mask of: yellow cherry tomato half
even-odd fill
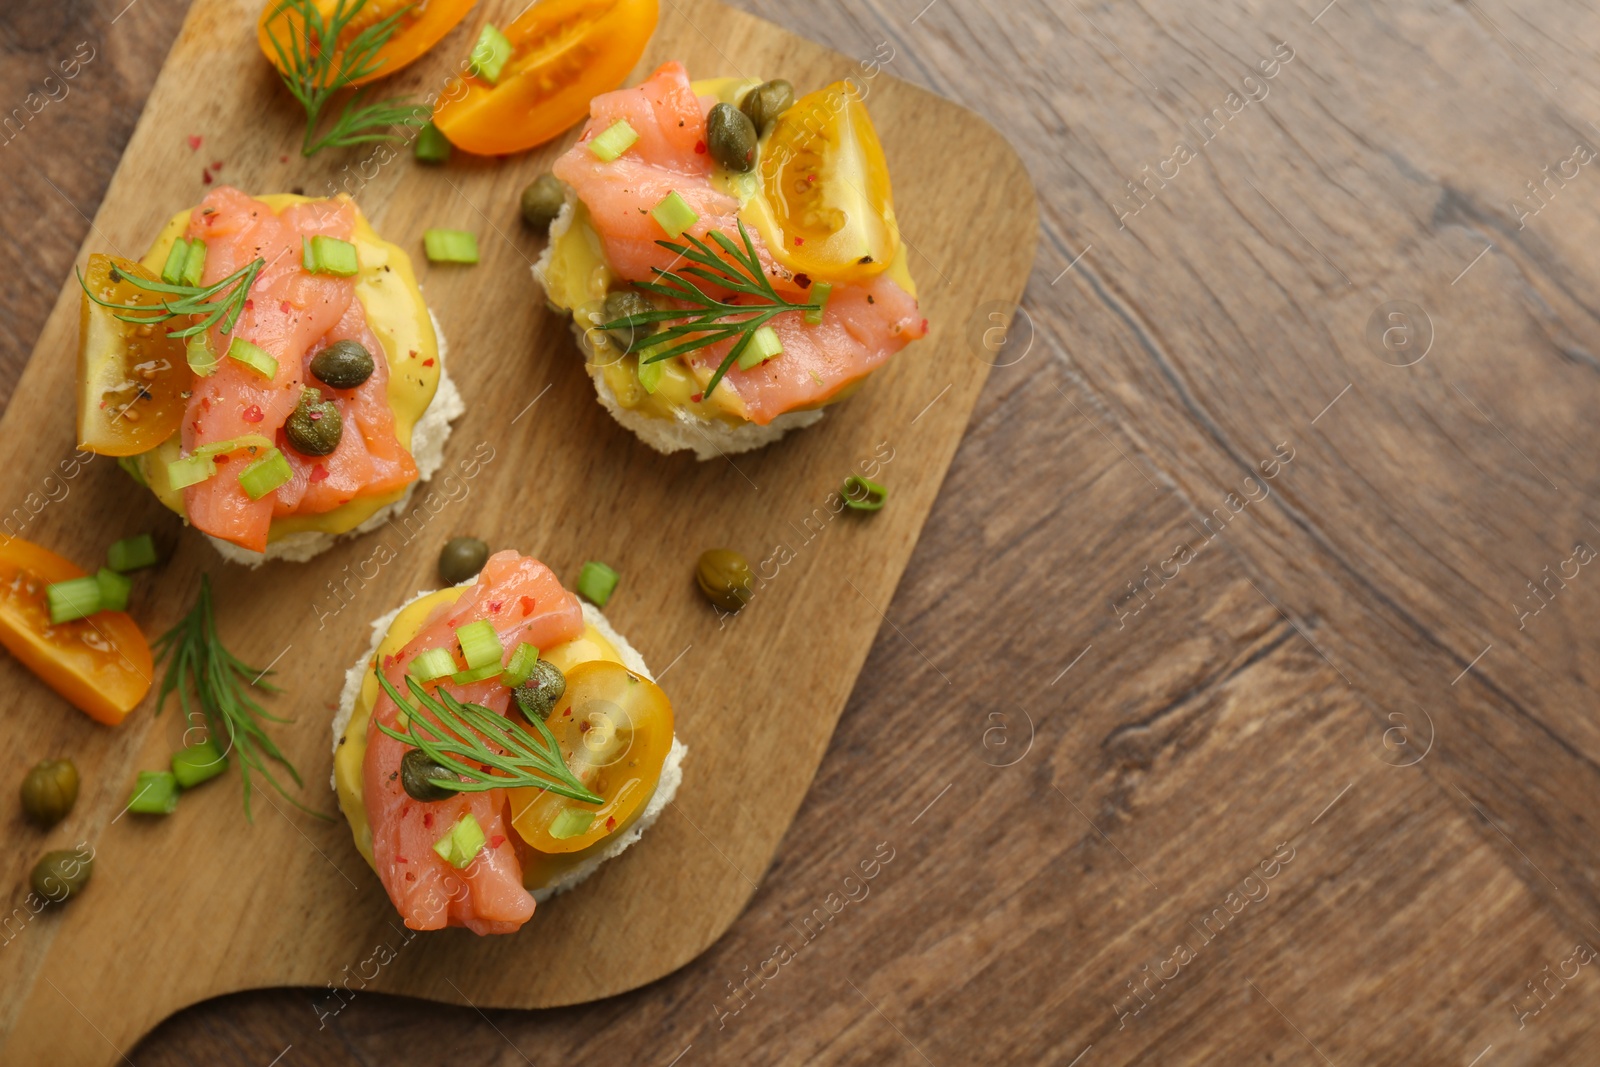
[[[569,768],[594,792],[604,798],[600,805],[582,804],[533,787],[508,790],[514,828],[525,843],[539,852],[555,854],[576,852],[627,826],[653,795],[673,739],[673,714],[670,701],[656,684],[612,661],[592,661],[579,664],[568,673],[565,694],[546,719]]]
[[[637,63],[658,21],[658,0],[539,0],[502,31],[514,49],[495,84],[469,74],[450,83],[434,106],[433,122],[455,147],[481,156],[523,151],[553,139],[588,116],[591,98],[618,87]]]
[[[899,251],[899,238],[887,165],[880,142],[855,84],[841,81],[805,96],[778,117],[760,151],[758,164],[763,194],[748,205],[764,238],[784,266],[820,281],[861,281],[886,269]]]
[[[90,256],[84,277],[77,382],[77,426],[79,447],[101,455],[126,456],[147,452],[173,435],[181,425],[193,376],[186,359],[183,343],[166,335],[172,322],[140,325],[119,320],[115,311],[91,300],[89,293],[108,303],[154,307],[163,297],[132,285],[123,275],[159,282],[158,275],[139,264],[97,253]]]
[[[413,62],[439,42],[473,7],[476,0],[368,0],[357,9],[339,36],[331,71],[337,75],[343,68],[345,49],[364,31],[400,11],[392,36],[377,52],[367,73],[340,83],[358,86],[392,74]],[[301,4],[290,0],[269,0],[258,23],[258,43],[266,58],[282,73],[288,73],[283,55],[294,58],[297,45],[303,54],[307,43]],[[348,13],[360,0],[312,0],[325,26],[340,9]]]
[[[13,538],[0,543],[0,644],[61,696],[99,722],[116,726],[143,698],[151,686],[153,668],[151,648],[137,624],[126,613],[105,611],[65,624],[51,625],[46,592],[48,584],[86,576],[84,572],[67,560],[27,541]]]

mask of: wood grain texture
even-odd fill
[[[279,666],[296,723],[274,732],[308,779],[307,803],[336,817],[321,823],[258,790],[256,824],[247,826],[227,785],[161,821],[121,817],[134,770],[163,763],[188,723],[141,713],[117,730],[100,730],[46,698],[16,663],[4,661],[9,750],[0,774],[19,779],[36,751],[74,752],[89,794],[53,836],[94,844],[99,902],[18,916],[2,987],[7,1062],[115,1060],[163,1016],[207,997],[249,987],[324,984],[403,993],[487,1007],[547,1007],[611,996],[670,974],[719,937],[747,902],[809,786],[989,368],[963,355],[964,327],[984,301],[1017,299],[1032,263],[1038,215],[1021,164],[988,125],[957,106],[708,0],[666,14],[640,70],[679,57],[694,71],[719,71],[719,50],[733,50],[753,69],[782,67],[803,86],[862,76],[905,202],[902,223],[929,284],[922,308],[944,328],[916,362],[895,360],[857,401],[828,413],[826,433],[799,434],[782,448],[705,464],[650,454],[596,405],[564,323],[546,311],[526,270],[540,245],[517,224],[517,193],[562,148],[428,171],[389,149],[369,168],[287,155],[298,125],[248,34],[254,0],[209,0],[191,9],[91,229],[89,247],[136,254],[172,212],[200,197],[203,171],[253,190],[354,193],[378,231],[414,249],[427,225],[482,231],[485,258],[475,269],[423,269],[421,280],[451,342],[450,367],[470,405],[447,452],[447,466],[394,524],[303,566],[229,568],[105,459],[59,468],[72,451],[71,399],[79,297],[73,282],[62,292],[0,427],[0,460],[18,504],[11,530],[79,559],[94,559],[111,540],[150,525],[178,549],[157,580],[143,579],[138,614],[158,634],[188,606],[202,570],[213,574],[221,627],[244,661]],[[644,847],[604,869],[583,890],[545,904],[518,938],[408,935],[357,853],[329,792],[329,719],[346,667],[366,653],[369,619],[430,584],[440,543],[466,531],[537,555],[570,581],[585,558],[607,559],[626,577],[607,614],[655,664],[675,702],[678,733],[690,744],[685,783]],[[756,560],[757,596],[734,620],[719,620],[692,588],[692,561],[703,547],[731,542]],[[864,464],[894,487],[892,508],[867,518],[834,511],[827,498]],[[403,75],[413,93],[444,76],[450,49]],[[4,874],[20,886],[32,861],[32,848],[12,851]],[[969,212],[975,226],[942,227],[940,216]],[[960,262],[973,270],[959,283],[937,266]],[[939,158],[948,142],[972,149],[958,161]],[[150,963],[183,957],[147,981]],[[716,23],[715,42],[695,29]]]
[[[662,983],[593,1005],[540,1013],[478,1012],[362,995],[334,1016],[316,990],[244,995],[181,1013],[131,1053],[138,1064],[472,1062],[693,1063],[1414,1064],[1590,1064],[1600,1057],[1600,985],[1592,966],[1558,977],[1575,944],[1598,939],[1593,568],[1559,579],[1577,541],[1594,546],[1597,351],[1594,172],[1561,164],[1600,136],[1599,15],[1581,4],[1230,0],[1226,3],[910,0],[795,5],[751,0],[741,5],[855,57],[893,47],[889,70],[979,111],[1019,148],[1041,194],[1045,243],[1013,341],[1027,356],[994,372],[811,792],[745,913],[709,951]],[[1435,339],[1415,365],[1366,339],[1373,312],[1397,299],[1422,307]],[[896,856],[814,939],[795,929],[882,840]],[[1282,841],[1296,852],[1218,934],[1196,929]],[[1181,941],[1196,957],[1135,1001],[1127,985],[1166,965]],[[1150,579],[1180,544],[1203,547],[1173,580]],[[771,980],[750,980],[781,941],[799,949]],[[1256,465],[1286,441],[1295,458],[1268,482]],[[1268,80],[1257,65],[1285,42],[1295,55]],[[1197,156],[1157,181],[1181,139]],[[1255,476],[1254,499],[1210,538]],[[83,225],[52,254],[69,263]]]

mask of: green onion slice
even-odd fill
[[[99,588],[100,610],[113,611],[126,611],[133,580],[110,568],[102,568],[97,572],[96,579]]]
[[[603,562],[589,561],[583,564],[576,585],[578,593],[598,606],[603,607],[611,596],[619,580],[618,572]]]
[[[125,810],[141,814],[153,814],[164,815],[171,814],[177,806],[179,795],[179,785],[177,777],[170,771],[139,771],[134,791],[127,804]]]
[[[470,865],[477,854],[484,846],[487,840],[480,825],[472,814],[467,813],[433,847],[437,854],[457,869],[463,869]]]
[[[468,231],[441,229],[429,229],[424,232],[424,247],[426,256],[430,262],[472,264],[479,262],[478,244],[475,235]]]
[[[168,462],[167,467],[168,480],[172,489],[181,490],[208,480],[216,475],[217,470],[214,458],[209,455],[195,455]]]
[[[148,533],[122,539],[113,543],[107,550],[107,566],[118,572],[127,572],[151,566],[158,562],[158,556],[152,536]]]
[[[521,685],[528,680],[539,658],[539,649],[535,646],[523,641],[514,651],[501,676],[502,683],[509,687],[514,688]]]
[[[626,120],[619,120],[589,141],[589,149],[594,156],[604,162],[614,161],[638,140],[638,134]]]
[[[504,652],[499,636],[492,625],[484,619],[457,628],[456,633],[468,669],[482,668],[491,664],[499,668]]]
[[[269,452],[244,468],[241,472],[238,479],[240,485],[252,500],[260,500],[293,478],[293,472],[282,452],[273,447]]]
[[[186,238],[179,237],[173,243],[160,275],[162,282],[169,285],[181,285],[189,253],[189,243]]]
[[[208,334],[202,332],[191,336],[185,342],[186,359],[192,371],[196,374],[203,377],[211,375],[220,363],[220,359],[210,344]]]
[[[831,283],[821,282],[814,285],[811,291],[811,302],[820,306],[815,310],[807,310],[802,315],[803,321],[809,325],[820,325],[823,320],[823,315],[833,288]]]
[[[424,682],[432,681],[456,673],[456,666],[453,656],[446,648],[432,648],[423,651],[413,659],[408,668],[408,672],[419,681]]]
[[[190,287],[200,287],[203,279],[207,252],[205,241],[197,238],[190,241],[184,266],[182,271],[181,284]]]
[[[502,666],[496,662],[482,667],[461,671],[451,675],[451,681],[458,685],[467,685],[496,677],[502,673]]]
[[[360,270],[356,247],[353,243],[329,236],[320,235],[302,236],[302,265],[307,272],[340,277],[354,276]]]
[[[595,812],[572,808],[565,808],[549,823],[548,830],[551,837],[558,839],[567,839],[579,836],[587,832],[593,824],[595,817]]]
[[[430,122],[421,128],[414,143],[415,157],[419,162],[441,164],[448,162],[452,153],[452,145],[438,127]]]
[[[669,237],[677,239],[699,219],[698,215],[676,190],[671,190],[651,211],[651,215],[662,227]]]
[[[50,584],[46,590],[51,625],[58,625],[87,617],[101,610],[101,584],[95,575]]]
[[[497,84],[505,65],[512,57],[514,49],[508,38],[492,24],[485,24],[470,54],[468,69],[468,74],[486,81],[493,85]]]
[[[171,758],[171,770],[178,784],[186,790],[223,773],[228,767],[227,757],[210,738],[177,751]]]
[[[749,370],[780,354],[783,350],[781,342],[775,330],[769,326],[762,326],[755,330],[737,361],[740,370]]]
[[[843,482],[842,491],[846,505],[856,510],[871,511],[879,510],[885,505],[887,498],[887,490],[883,485],[856,475],[851,475]]]
[[[279,368],[278,361],[262,348],[237,336],[233,336],[226,356],[242,363],[264,378],[271,380],[276,378]]]

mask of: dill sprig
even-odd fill
[[[258,258],[225,278],[208,287],[179,285],[141,277],[112,267],[111,282],[125,280],[140,289],[168,297],[151,305],[111,303],[91,292],[80,270],[78,277],[85,294],[96,304],[118,311],[114,318],[139,325],[155,324],[184,316],[204,316],[184,330],[169,331],[168,336],[183,339],[203,332],[220,321],[223,335],[231,332],[240,314],[256,277],[266,264],[264,258]],[[228,294],[217,302],[210,299],[224,293]]]
[[[607,331],[671,322],[678,323],[647,337],[648,350],[640,355],[642,363],[654,363],[691,353],[730,339],[736,340],[702,394],[708,397],[745,350],[759,328],[778,315],[793,312],[822,312],[823,303],[792,303],[777,292],[767,279],[746,226],[738,221],[742,250],[725,234],[714,230],[709,234],[725,255],[718,255],[706,242],[686,233],[687,246],[661,239],[655,243],[696,265],[677,270],[652,267],[659,281],[635,283],[637,288],[667,299],[686,301],[693,306],[683,309],[660,309],[633,314],[601,325]],[[763,302],[751,304],[734,303],[714,297],[693,278]]]
[[[313,0],[279,0],[272,16],[288,12],[296,14],[283,21],[295,30],[285,44],[274,30],[267,34],[280,61],[279,70],[282,82],[306,110],[307,123],[301,151],[306,158],[327,147],[406,139],[390,130],[396,126],[420,127],[427,122],[428,108],[395,97],[362,107],[367,88],[358,88],[344,105],[327,134],[317,138],[317,127],[324,108],[337,91],[376,72],[387,61],[377,55],[393,35],[401,18],[412,9],[405,6],[358,32],[341,51],[338,40],[369,0],[339,0],[327,19]]]
[[[579,802],[597,804],[604,799],[589,790],[569,768],[551,731],[537,714],[529,718],[540,734],[537,738],[508,717],[476,704],[464,704],[441,686],[432,697],[413,676],[407,676],[408,688],[419,705],[435,717],[431,719],[406,700],[379,669],[377,676],[381,686],[401,711],[398,721],[407,728],[405,733],[378,722],[378,729],[392,738],[422,750],[439,765],[459,776],[455,779],[429,779],[436,787],[461,792],[480,792],[500,788],[535,787]]]
[[[275,790],[296,806],[320,818],[328,818],[293,799],[273,775],[265,760],[270,759],[284,767],[297,786],[304,786],[296,769],[266,732],[262,720],[280,723],[292,721],[268,713],[250,694],[251,689],[279,693],[279,688],[262,680],[270,672],[247,665],[225,649],[217,632],[209,576],[202,575],[199,597],[191,611],[156,642],[157,662],[168,661],[156,703],[158,715],[170,694],[176,692],[186,719],[191,715],[190,693],[191,689],[213,739],[227,737],[224,753],[236,752],[240,763],[245,814],[251,820],[252,770],[260,773]]]

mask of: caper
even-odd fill
[[[33,822],[42,827],[49,828],[64,819],[73,807],[79,791],[79,775],[71,759],[46,759],[38,763],[26,774],[21,787],[21,797],[24,813]]]
[[[753,575],[747,559],[738,552],[728,549],[712,549],[703,552],[699,558],[696,570],[696,581],[701,591],[711,603],[730,612],[738,612],[753,596]]]
[[[541,658],[535,664],[533,671],[527,680],[513,692],[519,708],[530,721],[545,719],[564,695],[566,684],[565,675],[550,662]]]
[[[604,301],[603,322],[609,323],[633,315],[655,310],[654,306],[643,294],[631,289],[609,292]],[[608,331],[608,336],[625,352],[632,352],[644,346],[646,341],[656,330],[655,323],[635,326],[621,327]]]
[[[755,163],[757,139],[756,128],[749,117],[731,104],[717,103],[711,110],[707,119],[707,144],[712,158],[723,168],[741,173],[750,171]]]
[[[522,217],[527,224],[540,230],[547,230],[564,205],[566,190],[564,184],[551,173],[545,171],[524,189],[521,195],[520,206]]]
[[[93,853],[87,855],[74,850],[57,850],[46,853],[33,868],[30,880],[33,891],[39,896],[53,902],[62,902],[78,894],[88,882],[93,870]]]
[[[401,782],[406,793],[414,799],[425,802],[435,802],[457,795],[456,791],[443,788],[435,784],[433,780],[446,779],[457,779],[457,775],[439,764],[422,749],[413,748],[407,751],[401,762]]]
[[[490,552],[488,544],[477,538],[461,536],[448,540],[439,553],[438,572],[441,581],[450,585],[455,585],[475,577],[487,562]]]
[[[320,392],[314,388],[305,388],[298,407],[289,416],[284,426],[285,434],[291,446],[300,453],[309,456],[325,456],[335,451],[342,437],[342,420],[336,403],[323,400]]]
[[[751,121],[758,133],[764,134],[781,113],[793,105],[795,98],[792,84],[785,80],[779,79],[766,82],[749,91],[742,100],[740,109]]]
[[[311,373],[320,381],[332,388],[339,389],[352,389],[364,383],[372,374],[375,366],[371,353],[361,344],[352,340],[341,340],[329,345],[318,353],[313,359],[310,366]]]

